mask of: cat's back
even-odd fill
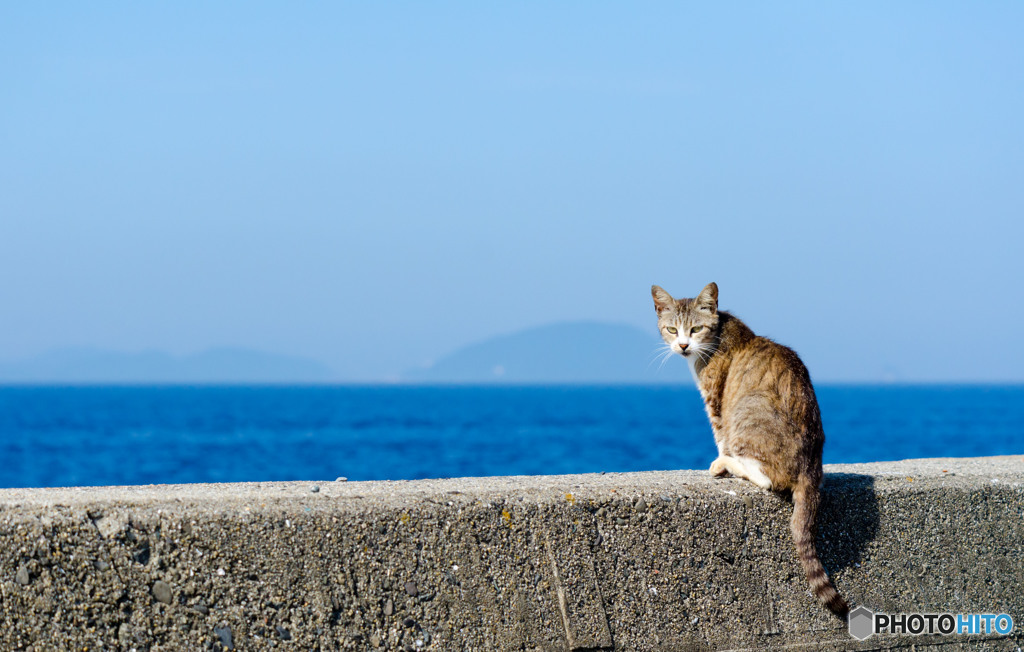
[[[754,335],[734,344],[722,397],[724,411],[754,404],[764,410],[803,428],[820,429],[820,419],[816,399],[807,368],[795,351],[766,337]]]
[[[760,336],[755,336],[744,343],[733,352],[729,375],[737,389],[743,388],[756,389],[774,388],[783,393],[788,393],[810,383],[809,372],[795,351],[768,338]]]

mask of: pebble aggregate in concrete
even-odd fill
[[[171,587],[165,582],[161,580],[158,580],[153,584],[152,591],[153,598],[158,601],[165,604],[172,604],[172,594]]]
[[[233,638],[231,629],[228,625],[224,627],[214,627],[214,633],[217,637],[222,647],[228,649],[233,649]]]

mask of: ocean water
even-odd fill
[[[716,451],[700,398],[694,388],[681,386],[551,387],[159,387],[0,387],[0,487],[27,487],[292,480],[328,481],[342,475],[352,480],[629,471],[707,468]],[[826,433],[825,462],[862,462],[924,457],[1024,454],[1024,386],[822,386],[817,387]]]

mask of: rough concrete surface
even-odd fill
[[[1024,624],[1024,456],[969,459],[938,459],[826,467],[818,542],[820,554],[839,591],[853,603],[888,612],[1009,613],[1016,623],[1011,636],[874,636],[859,644],[808,592],[788,531],[791,503],[737,479],[712,479],[703,471],[382,482],[310,482],[0,490],[0,649],[88,650],[342,650],[692,650],[776,648],[797,649],[1020,649]]]

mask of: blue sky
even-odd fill
[[[352,380],[385,380],[473,341],[545,323],[582,319],[627,323],[654,330],[651,283],[684,297],[717,280],[723,304],[761,333],[795,347],[820,381],[1022,381],[1024,357],[1021,243],[1024,238],[1024,4],[1005,2],[692,4],[674,3],[126,3],[5,3],[1,9],[0,74],[0,360],[67,346],[188,353],[223,344],[312,357]]]

